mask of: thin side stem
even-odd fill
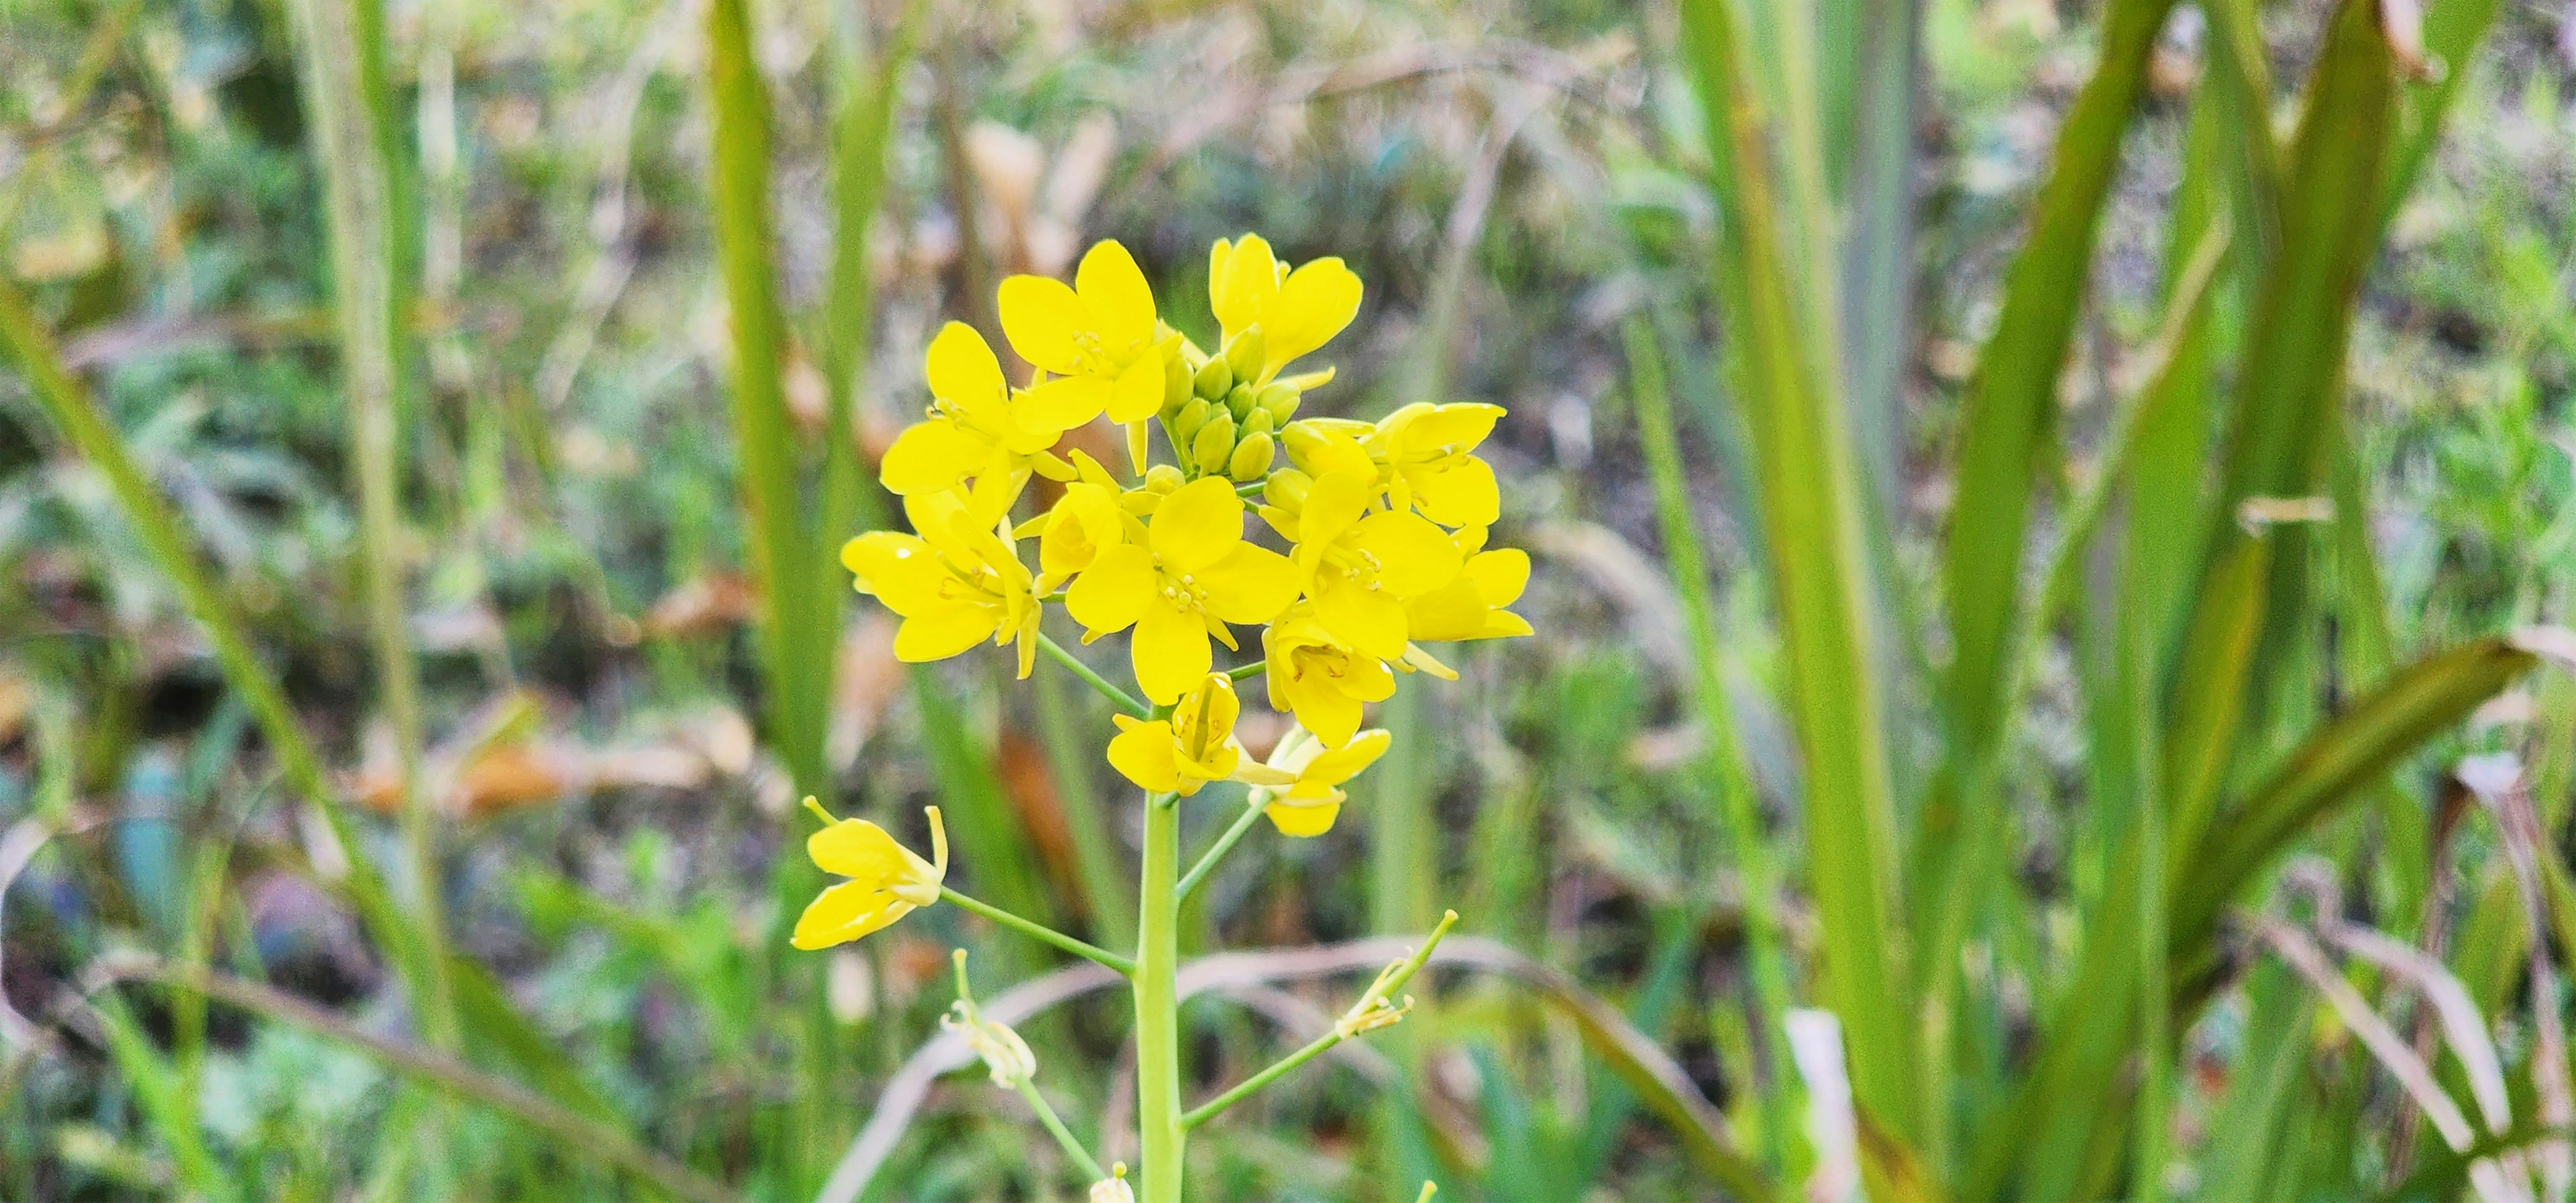
[[[1180,1203],[1187,1126],[1182,1118],[1176,981],[1178,908],[1176,890],[1180,814],[1167,795],[1148,795],[1145,805],[1136,971],[1131,976],[1135,1002],[1142,1203]]]
[[[1175,902],[1185,902],[1194,889],[1210,874],[1221,860],[1245,835],[1266,809],[1266,804],[1248,803],[1243,812],[1235,821],[1179,880],[1174,889]]]
[[[1040,650],[1064,667],[1120,709],[1135,717],[1144,718],[1150,714],[1150,707],[1107,680],[1042,632],[1036,635]]]
[[[1060,950],[1091,960],[1123,975],[1133,976],[1137,969],[1137,961],[1090,944],[998,907],[973,898],[943,885],[940,892],[944,900]]]
[[[1382,975],[1333,1029],[1181,1118],[1184,1130],[1200,1125],[1359,1032],[1394,1022],[1393,1018],[1373,1025],[1353,1021],[1373,1012],[1417,974],[1458,919],[1456,911],[1445,911],[1441,920],[1421,946],[1389,972]]]
[[[1014,1083],[1018,1093],[1026,1100],[1042,1123],[1065,1151],[1085,1173],[1088,1179],[1096,1181],[1109,1177],[1096,1160],[1080,1143],[1029,1079],[1021,1078]]]
[[[1227,674],[1232,681],[1239,682],[1265,674],[1269,665],[1266,659],[1230,670]]]

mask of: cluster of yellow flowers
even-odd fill
[[[1208,299],[1223,340],[1207,352],[1163,322],[1143,273],[1119,242],[1101,241],[1084,254],[1072,283],[1022,274],[1000,285],[999,318],[1011,348],[1038,371],[1028,387],[1012,387],[995,352],[971,327],[951,322],[931,341],[924,366],[933,404],[884,454],[881,479],[902,501],[914,533],[873,532],[849,541],[841,556],[857,585],[902,617],[894,651],[905,661],[941,660],[984,642],[1015,646],[1020,676],[1032,671],[1045,604],[1057,601],[1084,628],[1083,643],[1132,630],[1130,661],[1152,717],[1121,716],[1106,756],[1121,773],[1148,792],[1190,795],[1211,780],[1246,782],[1282,833],[1307,837],[1330,829],[1348,781],[1387,749],[1387,732],[1360,730],[1363,704],[1392,696],[1398,672],[1456,676],[1418,644],[1530,634],[1529,624],[1505,609],[1525,588],[1530,563],[1522,551],[1484,546],[1500,504],[1493,470],[1474,454],[1504,411],[1489,403],[1408,404],[1378,422],[1295,416],[1306,393],[1332,381],[1333,369],[1286,371],[1347,328],[1360,309],[1362,282],[1336,257],[1288,268],[1257,235],[1213,245]],[[1265,763],[1252,761],[1235,735],[1235,679],[1265,673],[1270,704],[1297,721]],[[834,944],[882,926],[924,885],[912,880],[807,916],[815,939]],[[1127,428],[1127,477],[1078,450],[1058,448],[1066,433],[1103,417]],[[1235,626],[1263,626],[1261,663],[1216,672],[1212,642],[1240,652]],[[1051,508],[1018,524],[1010,519],[1033,475],[1062,486]],[[1287,546],[1284,555],[1247,537],[1248,510]],[[932,866],[907,853],[888,867],[919,870],[936,898]],[[1161,427],[1171,462],[1152,462],[1150,430]],[[1037,541],[1035,571],[1021,560],[1022,541]]]

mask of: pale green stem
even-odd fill
[[[1043,633],[1035,634],[1041,651],[1064,667],[1122,710],[1135,717],[1146,717],[1151,712],[1146,705],[1106,679]]]
[[[1186,1134],[1181,1107],[1176,977],[1178,908],[1175,888],[1178,865],[1179,814],[1170,794],[1148,795],[1145,807],[1136,970],[1131,976],[1135,1001],[1142,1203],[1180,1203]]]
[[[1055,1111],[1029,1079],[1020,1078],[1014,1084],[1018,1092],[1029,1104],[1041,1122],[1090,1180],[1096,1181],[1109,1176],[1073,1135]]]
[[[1235,682],[1240,682],[1266,673],[1268,665],[1266,659],[1230,670],[1227,675]]]
[[[1123,975],[1133,976],[1137,969],[1136,961],[1077,939],[993,905],[973,898],[944,885],[940,887],[941,897],[952,904],[1068,953],[1091,960]]]
[[[1182,1117],[1183,1129],[1195,1128],[1357,1033],[1345,1024],[1338,1024],[1315,1040]],[[1382,976],[1347,1014],[1363,1015],[1401,990],[1422,968],[1459,918],[1454,910],[1447,911],[1421,947],[1389,973]]]
[[[1178,882],[1174,890],[1175,902],[1185,901],[1191,893],[1214,869],[1222,859],[1245,835],[1266,809],[1266,804],[1248,803],[1243,812]]]

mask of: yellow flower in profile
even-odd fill
[[[1402,509],[1369,512],[1377,491],[1374,476],[1337,470],[1316,479],[1306,495],[1295,531],[1294,562],[1317,619],[1337,637],[1363,653],[1385,660],[1401,657],[1409,637],[1406,603],[1451,583],[1461,569],[1461,554],[1447,533],[1423,517]]]
[[[1528,553],[1516,548],[1481,550],[1486,532],[1483,527],[1468,527],[1454,537],[1467,556],[1462,572],[1446,586],[1411,600],[1406,606],[1410,637],[1417,640],[1458,641],[1530,635],[1534,630],[1524,618],[1503,608],[1519,599],[1526,587],[1530,571]]]
[[[1018,675],[1027,678],[1033,665],[1040,608],[1031,575],[1018,559],[1013,542],[982,526],[955,493],[907,497],[905,508],[919,534],[880,531],[861,535],[842,546],[841,561],[854,575],[856,590],[875,596],[903,619],[893,646],[899,660],[924,663],[956,655],[988,638],[997,646],[1016,642]]]
[[[1128,780],[1151,792],[1193,795],[1210,780],[1244,780],[1284,785],[1290,778],[1245,761],[1244,750],[1232,731],[1241,708],[1228,674],[1210,672],[1177,706],[1168,719],[1142,720],[1123,714],[1113,716],[1121,731],[1108,745],[1107,758]]]
[[[1144,543],[1123,543],[1102,551],[1067,591],[1066,610],[1086,628],[1085,643],[1133,626],[1132,661],[1139,686],[1155,704],[1171,705],[1206,676],[1213,662],[1210,636],[1236,647],[1227,623],[1261,624],[1272,620],[1296,599],[1297,572],[1285,557],[1243,540],[1243,505],[1229,480],[1208,476],[1165,494],[1152,514]]]
[[[1269,384],[1287,364],[1316,350],[1348,326],[1355,317],[1363,295],[1362,281],[1337,256],[1312,260],[1292,271],[1276,260],[1267,241],[1249,233],[1238,241],[1216,240],[1210,252],[1210,303],[1227,343],[1257,325],[1263,334],[1263,363],[1250,383],[1257,388]]]
[[[1300,725],[1331,745],[1346,744],[1360,727],[1364,704],[1386,700],[1397,688],[1394,673],[1383,660],[1359,652],[1337,638],[1316,618],[1312,604],[1301,602],[1274,621],[1264,632],[1267,689],[1272,709],[1292,713]]]
[[[1071,470],[1049,452],[1065,430],[1080,423],[1055,421],[1040,411],[1026,394],[1013,395],[992,350],[972,328],[950,321],[933,340],[925,356],[925,375],[935,400],[928,418],[907,428],[888,449],[879,468],[887,490],[905,498],[948,491],[972,483],[970,508],[990,522],[1009,510],[1033,469],[1058,479],[1070,478]]]
[[[910,912],[938,901],[948,861],[947,843],[938,807],[926,807],[934,855],[927,862],[894,840],[882,827],[861,819],[835,819],[810,795],[803,804],[827,824],[808,838],[808,853],[820,869],[849,879],[825,889],[802,913],[790,940],[794,948],[816,950],[859,939],[887,927]]]
[[[1254,788],[1251,801],[1264,806],[1264,813],[1282,835],[1308,838],[1323,834],[1331,828],[1347,795],[1341,787],[1380,758],[1391,744],[1391,733],[1380,728],[1359,732],[1347,742],[1334,747],[1301,728],[1291,730],[1268,759],[1268,766],[1293,779],[1283,786]]]
[[[1500,406],[1481,403],[1432,404],[1419,402],[1403,406],[1378,423],[1363,445],[1380,466],[1391,505],[1398,510],[1412,508],[1444,526],[1488,526],[1499,517],[1499,493],[1492,467],[1472,454],[1505,412]]]
[[[1113,423],[1138,423],[1160,412],[1165,393],[1165,351],[1157,339],[1157,313],[1150,287],[1132,257],[1120,243],[1109,239],[1093,245],[1078,264],[1073,286],[1044,276],[1014,275],[1001,282],[998,298],[999,318],[1012,347],[1031,364],[1057,377],[1030,388],[1027,401],[1039,412],[1071,429],[1106,411]]]
[[[1049,511],[1024,523],[1013,532],[1019,538],[1038,537],[1040,574],[1035,587],[1041,595],[1050,592],[1089,567],[1107,548],[1143,537],[1144,525],[1126,509],[1121,491],[1107,472],[1085,453],[1077,450],[1072,453],[1079,479],[1065,486],[1064,494]]]

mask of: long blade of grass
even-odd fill
[[[1684,608],[1692,659],[1692,691],[1709,743],[1705,769],[1722,814],[1730,855],[1739,879],[1748,959],[1756,994],[1756,1013],[1772,1078],[1759,1092],[1765,1103],[1765,1136],[1775,1144],[1795,1129],[1794,1093],[1786,1076],[1791,1063],[1785,1025],[1792,998],[1775,905],[1779,881],[1753,782],[1742,753],[1725,682],[1717,615],[1692,513],[1685,470],[1673,427],[1671,403],[1654,335],[1642,319],[1630,319],[1624,333],[1639,431],[1654,485],[1666,559]],[[1757,1080],[1746,1065],[1746,1081]]]
[[[1779,230],[1781,197],[1769,147],[1748,90],[1734,12],[1723,0],[1690,0],[1681,6],[1684,43],[1710,133],[1722,225],[1717,290],[1729,327],[1729,359],[1752,438],[1771,582],[1786,646],[1790,705],[1801,753],[1811,886],[1821,923],[1824,997],[1844,1024],[1856,1099],[1866,1123],[1900,1147],[1916,1140],[1923,1128],[1915,1061],[1911,973],[1897,900],[1902,892],[1888,747],[1870,646],[1872,623],[1859,481],[1846,411],[1819,339],[1824,332],[1792,274],[1805,268]]]
[[[446,934],[438,855],[438,823],[419,781],[423,734],[417,670],[410,642],[402,553],[401,440],[397,411],[401,377],[402,255],[394,232],[401,227],[387,143],[391,117],[384,87],[383,14],[374,0],[299,0],[293,5],[302,41],[303,92],[315,154],[321,165],[351,458],[359,497],[363,581],[379,703],[393,732],[415,927],[423,946],[424,1031],[434,1046],[451,1047],[457,1035],[447,979]]]

